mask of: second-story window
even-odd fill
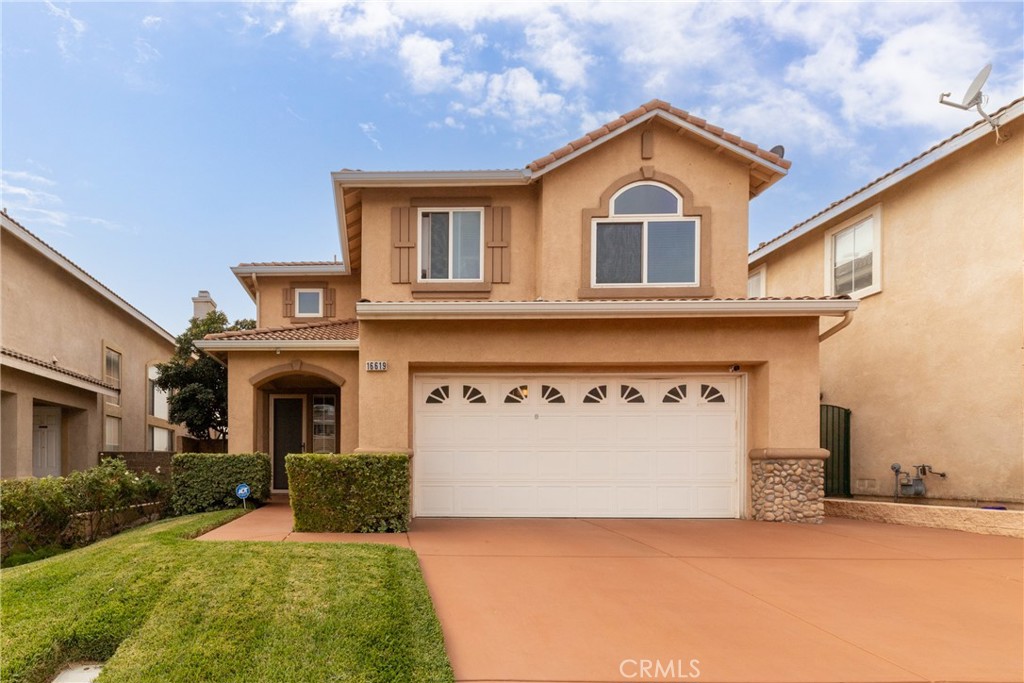
[[[317,318],[324,317],[324,311],[323,290],[318,288],[299,288],[295,290],[295,317],[306,317]]]
[[[419,281],[447,280],[480,281],[482,277],[483,223],[483,209],[422,209],[419,213],[420,234],[419,249]]]
[[[684,216],[681,196],[658,183],[643,182],[627,186],[612,197],[608,218],[594,220],[592,226],[592,277],[594,286],[694,286],[699,283],[700,217]]]
[[[116,405],[120,405],[121,369],[121,354],[110,348],[105,348],[104,378],[106,382],[118,389],[118,396],[107,396],[107,402]]]

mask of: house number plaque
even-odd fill
[[[387,361],[381,360],[371,360],[366,362],[366,372],[386,372],[388,369],[388,365]]]

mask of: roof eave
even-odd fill
[[[591,143],[583,146],[532,173],[533,180],[573,160],[612,139],[655,118],[661,118],[715,145],[720,146],[761,167],[769,172],[770,179],[759,189],[759,193],[774,184],[788,173],[788,169],[783,166],[773,163],[742,147],[726,140],[669,112],[659,109],[654,109],[619,127]]]
[[[533,175],[528,169],[500,169],[496,170],[419,171],[361,171],[347,170],[332,172],[332,178],[336,186],[355,188],[370,187],[418,187],[497,186],[512,186],[529,184]]]
[[[365,302],[356,304],[357,316],[360,320],[432,320],[455,319],[584,319],[742,317],[801,317],[841,316],[857,309],[857,300],[842,299],[838,300],[790,300],[768,301],[732,300],[714,301],[620,301],[514,302],[452,302],[434,301],[412,302]]]
[[[991,126],[984,120],[980,120],[971,129],[948,141],[904,168],[866,187],[806,222],[798,228],[782,235],[750,253],[748,257],[748,264],[752,266],[773,252],[834,220],[835,218],[875,199],[885,191],[991,133]],[[1024,111],[1024,101],[1020,101],[994,117],[1000,126],[1021,116]]]
[[[220,340],[199,340],[194,342],[196,347],[206,352],[231,351],[252,351],[271,350],[310,351],[329,350],[333,351],[344,350],[357,351],[359,347],[359,340],[241,340],[224,339]]]
[[[41,365],[3,354],[0,358],[0,365],[64,384],[96,393],[101,395],[115,397],[119,395],[117,390],[104,384],[98,380],[88,380],[72,376],[62,372],[56,367],[52,369]]]
[[[66,272],[71,275],[119,309],[126,313],[149,329],[171,345],[175,345],[175,337],[147,316],[115,294],[108,288],[26,229],[4,212],[2,222],[5,229]]]

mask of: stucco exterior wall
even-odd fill
[[[241,351],[229,353],[228,407],[230,418],[228,452],[242,453],[258,451],[269,452],[269,396],[274,393],[292,393],[288,386],[294,386],[305,392],[304,376],[325,378],[324,370],[341,380],[337,428],[339,432],[339,451],[347,453],[356,450],[358,441],[359,391],[358,352],[352,351],[283,351],[279,354],[269,351]]]
[[[392,239],[391,212],[393,207],[409,207],[412,199],[433,198],[448,200],[459,198],[477,199],[487,198],[492,206],[506,206],[511,208],[512,233],[510,241],[512,273],[508,284],[494,283],[489,298],[495,300],[531,300],[536,298],[535,267],[535,246],[537,238],[537,189],[533,187],[437,188],[416,188],[362,189],[362,203],[361,272],[363,297],[375,301],[412,300],[412,284],[392,284],[391,279]]]
[[[109,301],[4,228],[2,232],[2,301],[0,320],[3,347],[49,362],[56,356],[58,367],[103,380],[105,346],[122,353],[120,406],[108,406],[98,394],[4,367],[2,381],[4,393],[17,393],[17,435],[3,438],[2,476],[30,476],[32,471],[32,400],[63,406],[62,449],[65,471],[96,465],[98,452],[103,449],[103,413],[122,418],[121,448],[125,450],[147,450],[149,425],[174,429],[174,425],[148,417],[148,366],[168,360],[174,351],[174,344]]]
[[[1019,119],[1003,129],[1012,137],[998,147],[991,134],[884,192],[879,199],[882,211],[882,292],[863,298],[852,325],[821,344],[823,401],[852,409],[852,492],[888,495],[894,483],[889,464],[930,464],[948,478],[927,477],[928,495],[941,498],[1020,501],[1024,495],[1024,276],[1021,271],[1024,254],[1024,130]],[[876,203],[862,205],[751,266],[767,263],[767,295],[822,295],[824,291],[825,230]]]
[[[589,209],[607,209],[600,200],[602,194],[626,175],[641,173],[642,166],[650,166],[654,172],[674,177],[692,194],[694,206],[684,205],[683,212],[689,215],[696,206],[710,208],[703,231],[710,229],[712,263],[701,263],[701,269],[708,269],[715,297],[745,297],[748,229],[749,167],[659,123],[654,123],[650,129],[654,136],[652,159],[643,159],[641,138],[645,128],[633,129],[550,172],[541,179],[540,212],[543,218],[538,247],[538,296],[548,299],[575,299],[581,286],[590,284],[581,282],[583,257],[583,230],[590,230],[589,221],[585,227],[582,211]],[[608,297],[616,296],[613,290],[608,290]]]
[[[558,372],[674,372],[725,371],[735,363],[749,375],[747,439],[749,448],[785,447],[804,448],[817,447],[817,387],[816,324],[813,319],[790,318],[777,321],[768,328],[761,320],[631,320],[628,324],[606,321],[492,321],[482,330],[480,324],[466,321],[399,322],[363,321],[360,344],[376,358],[389,361],[389,372],[366,374],[361,384],[360,449],[411,449],[410,388],[414,372],[439,371],[515,373],[545,371]]]
[[[359,274],[345,276],[325,277],[311,276],[307,277],[285,276],[259,276],[259,300],[257,323],[259,327],[278,327],[312,321],[308,319],[285,317],[283,303],[284,290],[292,286],[299,287],[309,283],[326,283],[328,288],[335,288],[335,312],[334,319],[342,320],[355,318],[355,305],[361,296],[360,278]]]

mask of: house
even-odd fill
[[[757,248],[749,257],[751,293],[772,296],[794,292],[826,296],[844,292],[861,302],[851,326],[820,346],[822,402],[852,409],[851,491],[854,495],[893,496],[895,483],[892,463],[913,474],[915,465],[928,465],[947,476],[923,476],[927,497],[978,502],[1021,502],[1024,495],[1024,350],[1024,276],[1021,269],[1024,256],[1024,99],[1018,99],[994,114],[1000,136],[982,119]]]
[[[332,174],[343,261],[243,263],[232,270],[257,306],[257,330],[210,335],[199,346],[227,363],[229,379],[230,452],[265,450],[273,455],[274,488],[287,488],[284,454],[300,451],[410,452],[414,516],[751,517],[772,520],[815,520],[821,516],[821,464],[827,453],[818,447],[818,352],[820,320],[841,318],[858,305],[848,297],[747,298],[748,201],[785,176],[790,162],[682,110],[655,99],[521,169],[423,172],[341,170]]]
[[[175,350],[174,338],[156,323],[5,213],[1,213],[0,271],[2,278],[0,361],[0,474],[5,478],[60,475],[97,465],[100,451],[174,450],[178,427],[168,422],[166,395],[154,385],[155,364],[167,361]]]

